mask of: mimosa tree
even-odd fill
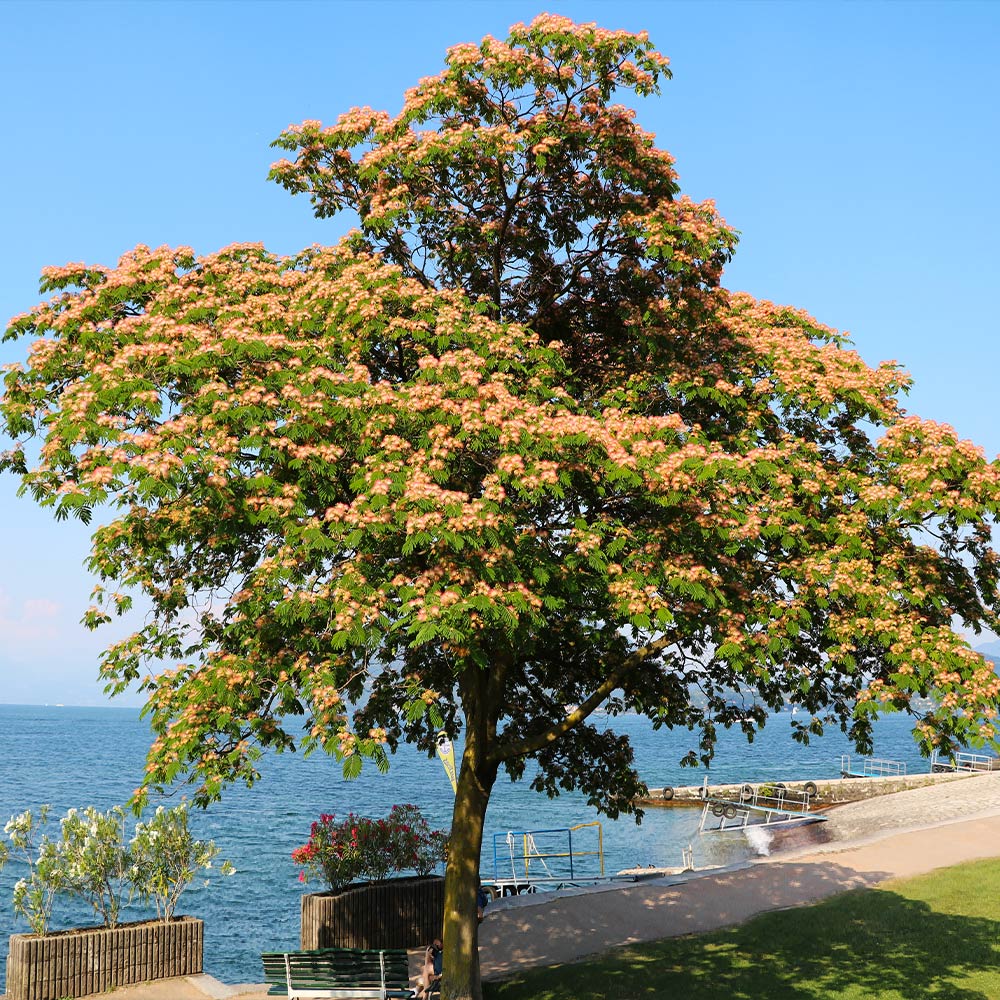
[[[318,216],[353,210],[361,227],[337,245],[282,258],[250,244],[198,258],[191,250],[136,247],[114,269],[78,264],[46,270],[42,286],[56,297],[11,322],[6,338],[35,337],[26,366],[10,369],[0,410],[14,446],[2,459],[31,496],[63,518],[106,507],[88,565],[103,581],[85,621],[98,626],[141,594],[152,610],[140,630],[107,650],[100,670],[113,692],[139,682],[154,732],[145,789],[190,775],[204,804],[234,780],[254,781],[261,751],[325,748],[352,776],[406,739],[431,752],[438,728],[464,739],[447,867],[444,997],[479,997],[475,890],[486,807],[501,768],[517,779],[532,759],[538,791],[579,790],[610,816],[629,810],[642,787],[627,739],[590,724],[591,712],[641,711],[657,725],[692,729],[690,762],[709,754],[719,725],[754,731],[788,698],[803,706],[800,736],[839,723],[864,750],[878,711],[910,710],[924,747],[992,740],[1000,684],[955,628],[997,628],[998,559],[989,544],[1000,497],[1000,469],[947,427],[905,415],[898,404],[908,380],[892,362],[870,369],[839,335],[802,312],[726,291],[719,281],[736,239],[712,205],[681,197],[671,159],[612,97],[617,90],[654,94],[669,70],[645,37],[545,15],[497,40],[450,49],[444,71],[411,89],[398,116],[355,108],[328,127],[305,121],[276,140],[295,159],[274,165],[274,180],[311,198]]]

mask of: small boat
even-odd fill
[[[677,875],[696,870],[694,866],[693,847],[689,844],[682,852],[682,864],[678,866],[656,866],[651,864],[646,866],[636,866],[618,871],[616,877],[636,880]]]

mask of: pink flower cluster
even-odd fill
[[[394,805],[387,818],[377,819],[350,814],[339,822],[333,814],[321,814],[320,819],[312,823],[309,841],[292,852],[292,860],[302,866],[298,879],[304,883],[311,877],[323,879],[334,892],[356,880],[381,881],[391,872],[414,871],[418,874],[428,874],[444,859],[447,835],[443,830],[432,830],[416,804]]]

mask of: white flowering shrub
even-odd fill
[[[48,820],[50,806],[42,806],[37,815],[28,810],[10,819],[3,829],[7,842],[0,841],[0,871],[11,860],[23,866],[27,872],[13,887],[13,910],[27,921],[33,933],[44,934],[48,929],[55,899],[62,894],[86,899],[105,927],[116,927],[123,906],[136,897],[147,904],[153,902],[159,919],[170,920],[182,893],[202,871],[210,870],[220,851],[213,842],[196,840],[189,829],[187,805],[182,804],[170,809],[159,807],[149,823],[137,822],[131,840],[127,840],[127,813],[120,805],[103,813],[93,807],[69,810],[60,823],[60,837],[57,841],[40,832]],[[226,876],[235,871],[228,861],[218,868]]]
[[[132,864],[126,838],[127,817],[124,808],[116,806],[104,813],[91,806],[80,812],[71,808],[61,822],[61,839],[58,845],[58,853],[62,868],[63,890],[88,902],[105,927],[116,927],[123,903],[127,904],[137,891],[132,879]]]
[[[189,831],[187,806],[182,804],[169,810],[159,806],[149,823],[138,823],[130,847],[134,870],[133,881],[142,900],[153,902],[159,919],[169,920],[173,914],[180,895],[194,880],[200,871],[209,871],[220,851],[213,841],[197,841]],[[219,867],[223,875],[231,875],[236,871],[227,860]]]
[[[12,858],[27,868],[27,874],[15,883],[12,900],[14,913],[25,918],[34,934],[43,934],[47,931],[56,895],[64,888],[64,873],[56,844],[40,831],[47,823],[50,806],[42,805],[36,817],[30,809],[13,817],[4,825],[4,833],[10,846],[0,841],[0,872]]]

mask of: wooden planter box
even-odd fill
[[[99,928],[58,932],[45,935],[17,934],[11,936],[6,975],[6,987],[10,1000],[54,1000],[100,993],[122,986],[163,978],[193,975],[203,972],[203,920],[180,916],[170,922],[148,921],[123,925],[113,929]]]
[[[375,949],[386,948],[413,948],[428,944],[442,933],[444,908],[444,879],[440,875],[394,879],[363,885],[352,885],[337,893],[310,894],[302,897],[301,912],[301,947],[305,950],[332,947]]]

